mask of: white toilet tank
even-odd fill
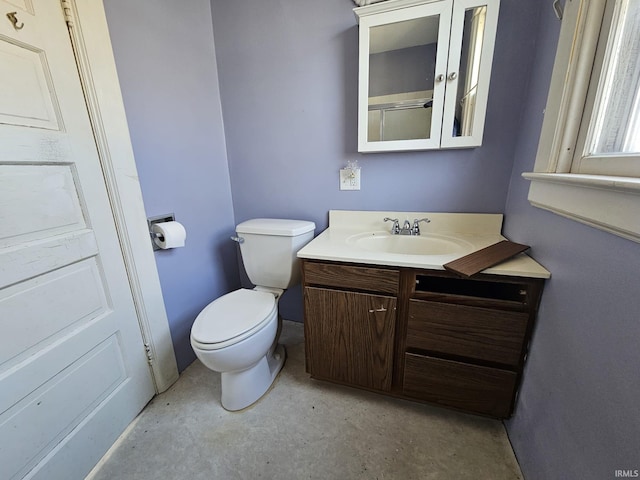
[[[245,221],[236,226],[237,236],[243,239],[240,244],[241,253],[245,269],[249,278],[254,285],[259,286],[286,289],[300,281],[300,269],[296,253],[305,245],[313,239],[315,226],[313,222],[308,221],[264,218]]]

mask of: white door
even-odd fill
[[[60,2],[55,0],[0,0],[0,478],[82,479],[153,395],[154,390],[111,210]]]

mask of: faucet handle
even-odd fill
[[[386,216],[383,220],[386,222],[387,221],[392,221],[393,223],[392,227],[391,228],[391,234],[397,234],[400,232],[399,221],[398,219],[394,219],[387,217]]]
[[[414,221],[412,229],[412,235],[420,235],[420,231],[419,224],[421,222],[429,223],[431,222],[429,218],[425,218],[421,219],[414,219]]]

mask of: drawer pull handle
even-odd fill
[[[380,308],[376,309],[369,309],[369,313],[384,312],[388,311],[387,310],[386,308],[381,306]]]

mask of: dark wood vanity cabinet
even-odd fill
[[[303,260],[306,364],[308,373],[313,377],[499,418],[511,416],[544,280],[531,278],[477,275],[470,279],[460,278],[446,271],[353,265],[309,260]]]
[[[304,294],[306,366],[309,373],[315,377],[355,386],[387,392],[391,390],[394,359],[394,345],[397,303],[398,271],[340,265],[330,266],[326,264],[305,262],[304,272],[305,282]]]

